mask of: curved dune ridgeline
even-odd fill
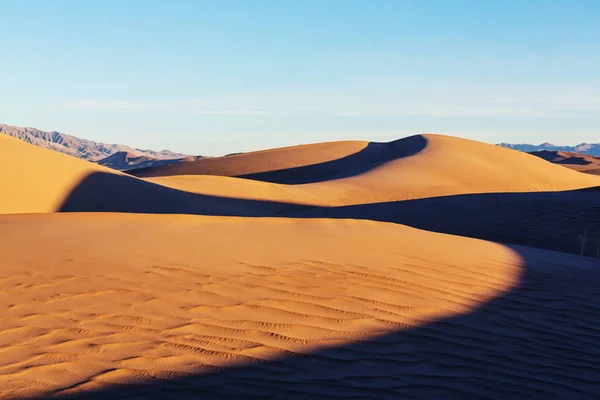
[[[339,159],[343,159],[359,153],[368,147],[369,142],[361,141],[341,141],[295,146],[245,153],[230,155],[222,157],[208,158],[174,165],[135,169],[127,171],[135,176],[144,177],[183,175],[207,175],[236,176],[260,173],[307,166],[316,164],[332,162]]]
[[[156,176],[145,179],[165,186],[203,194],[227,197],[232,196],[256,200],[263,200],[326,206],[338,206],[472,193],[546,191],[572,190],[600,185],[600,178],[581,174],[546,162],[531,155],[479,142],[439,135],[419,135],[387,143],[371,143],[358,152],[340,159],[313,164],[269,171],[269,167],[273,163],[280,166],[284,161],[295,166],[293,148],[268,150],[269,162],[261,166],[261,152],[246,154],[251,161],[246,164],[243,158],[235,160],[235,156],[198,160],[192,163],[184,170],[177,170],[177,175],[168,175],[172,170],[169,166],[152,169],[143,175],[150,175],[153,170]],[[221,174],[231,165],[232,176],[247,178],[243,180],[205,175]],[[249,173],[258,169],[268,171],[261,173]],[[329,149],[335,144],[327,143]]]
[[[481,143],[439,135],[420,135],[388,143],[344,142],[309,145],[186,162],[134,172],[139,178],[43,149],[0,135],[0,397],[10,399],[82,399],[368,398],[372,399],[557,398],[597,399],[600,394],[600,321],[600,260],[595,258],[594,232],[600,232],[600,177],[582,174],[523,153]],[[582,252],[579,238],[582,232],[590,236]]]

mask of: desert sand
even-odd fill
[[[600,393],[600,322],[600,259],[578,255],[576,234],[600,218],[597,199],[600,177],[582,174],[517,151],[440,135],[420,135],[389,143],[345,142],[302,146],[184,163],[147,170],[135,177],[43,149],[0,135],[0,396],[12,399],[67,398],[74,399],[105,398],[361,398],[384,399],[413,398],[597,398]]]

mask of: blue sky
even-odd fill
[[[561,145],[600,140],[600,1],[506,0],[389,0],[238,0],[143,1],[127,0],[0,0],[0,46],[3,56],[0,65],[0,123],[58,131],[100,141],[197,154],[214,155],[302,143],[348,139],[385,141],[418,133],[442,133],[490,142],[554,142]]]

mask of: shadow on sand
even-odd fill
[[[371,399],[597,399],[600,395],[600,286],[600,261],[580,256],[576,270],[560,266],[561,260],[572,256],[513,246],[508,246],[522,257],[523,268],[521,282],[514,288],[469,313],[432,322],[425,325],[337,347],[331,347],[304,354],[290,354],[282,358],[219,369],[210,373],[166,379],[150,379],[144,383],[105,388],[74,395],[50,397],[74,400],[115,398],[122,399],[314,399],[337,398]]]
[[[424,136],[417,135],[387,143],[370,142],[364,149],[348,156],[326,162],[292,168],[234,176],[240,178],[282,184],[303,184],[320,182],[349,177],[364,173],[384,163],[414,155],[426,148],[427,140]],[[153,176],[161,176],[160,169],[153,171],[153,167],[134,169],[126,171],[130,175],[142,177]],[[206,159],[208,163],[212,162],[216,159]]]
[[[600,187],[579,190],[558,192],[492,193],[447,196],[412,200],[366,204],[340,207],[321,207],[269,201],[232,198],[195,194],[166,187],[123,175],[96,172],[86,177],[66,198],[58,211],[65,212],[111,212],[266,217],[360,219],[398,223],[421,229],[505,243],[528,246],[563,252],[579,254],[581,249],[579,235],[586,231],[600,233]],[[584,250],[585,255],[596,257],[596,248],[593,243],[589,243]]]
[[[485,399],[598,399],[600,393],[600,260],[507,245],[522,258],[522,279],[517,286],[468,313],[338,347],[332,347],[305,354],[289,354],[282,358],[219,369],[210,373],[166,379],[149,379],[144,383],[105,388],[74,395],[49,397],[75,400],[112,398],[151,399],[310,399],[333,398],[371,399]],[[350,218],[401,223],[428,230],[563,251],[579,252],[572,237],[586,226],[600,221],[600,188],[561,192],[475,194],[332,208],[308,207],[282,203],[223,198],[186,193],[123,176],[97,173],[89,176],[66,199],[60,211],[107,211],[220,215]]]
[[[318,208],[314,207],[287,213],[285,217],[306,218],[325,218],[364,219],[376,221],[398,223],[425,230],[475,238],[497,242],[528,246],[562,252],[579,254],[581,250],[581,243],[578,236],[586,231],[600,233],[600,187],[586,189],[558,192],[492,193],[457,195],[401,201],[328,208]],[[588,242],[584,250],[585,255],[596,257],[596,245]]]
[[[93,172],[84,178],[67,196],[57,211],[62,212],[113,212],[136,213],[171,214],[216,215],[223,216],[266,216],[301,209],[300,205],[275,202],[221,197],[191,193],[159,185],[125,175],[100,172]]]
[[[555,151],[541,150],[543,151],[528,152],[531,154],[551,162],[558,164],[583,165],[587,165],[592,164],[592,162],[583,158],[586,155],[578,156],[572,156],[560,159],[559,152]],[[600,158],[596,157],[590,156],[599,160]]]

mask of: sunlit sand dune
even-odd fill
[[[71,211],[174,213],[218,215],[272,215],[288,211],[295,205],[338,206],[469,193],[538,191],[575,189],[600,185],[600,177],[581,174],[546,162],[534,156],[478,142],[437,135],[415,136],[385,144],[369,144],[354,142],[331,143],[298,147],[301,161],[294,161],[295,148],[246,154],[262,170],[282,165],[299,164],[345,154],[359,145],[358,155],[285,171],[264,172],[268,176],[283,180],[286,176],[312,183],[290,185],[258,181],[258,174],[251,179],[236,179],[225,177],[184,175],[150,178],[146,181],[64,155],[36,147],[3,135],[0,139],[0,160],[2,192],[0,196],[0,213]],[[202,159],[190,164],[212,161],[229,165],[226,157],[222,159]],[[247,168],[240,162],[235,168]]]
[[[4,399],[72,395],[78,398],[117,396],[176,398],[201,394],[216,397],[261,395],[294,398],[341,396],[391,398],[403,395],[425,398],[467,395],[546,396],[573,394],[582,399],[599,388],[600,324],[592,317],[598,313],[600,263],[596,260],[524,248],[507,248],[498,244],[422,231],[399,225],[349,220],[301,220],[117,214],[32,214],[0,217],[0,277],[0,385]]]
[[[273,165],[282,165],[284,160],[294,160],[294,148],[277,149],[243,155],[249,159],[247,164],[242,155],[219,158],[198,160],[192,163],[149,169],[139,175],[146,176],[154,173],[159,176],[145,178],[149,181],[182,190],[211,195],[217,195],[324,206],[336,206],[471,193],[549,191],[576,189],[600,185],[600,177],[583,175],[548,163],[528,154],[474,141],[439,135],[423,135],[408,138],[389,143],[372,143],[353,155],[331,162],[281,170],[268,170]],[[201,174],[220,174],[224,171],[235,171],[237,175],[248,179],[244,181],[213,177],[209,178]],[[305,156],[311,146],[302,146],[300,155]],[[263,170],[263,173],[247,174],[254,169]],[[340,142],[340,146],[345,150],[348,142]],[[326,143],[330,150],[336,143]],[[314,147],[315,154],[320,150]],[[177,175],[166,176],[172,172]]]

